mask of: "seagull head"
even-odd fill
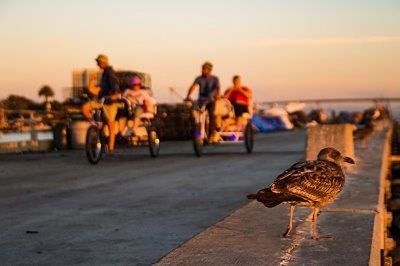
[[[318,155],[318,160],[323,160],[333,162],[340,165],[341,163],[342,162],[351,164],[355,164],[354,160],[352,158],[344,156],[337,150],[331,147],[328,147],[321,150],[320,151]]]

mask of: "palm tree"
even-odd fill
[[[42,87],[41,87],[38,93],[39,96],[45,98],[45,103],[46,109],[48,112],[51,108],[51,106],[49,102],[49,98],[54,96],[54,92],[52,88],[50,86],[46,85]]]

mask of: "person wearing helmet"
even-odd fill
[[[124,92],[122,97],[127,99],[135,108],[134,115],[133,128],[133,132],[140,124],[140,116],[152,108],[154,104],[154,99],[149,95],[147,91],[142,89],[142,82],[139,76],[133,76],[130,81],[130,85],[131,87]],[[121,134],[125,135],[128,129],[125,126]]]
[[[218,137],[216,133],[216,122],[214,114],[215,101],[220,97],[220,86],[219,77],[212,75],[213,65],[209,62],[205,62],[202,67],[201,75],[196,78],[193,83],[190,87],[187,94],[186,100],[192,101],[191,95],[197,86],[199,88],[198,101],[200,103],[208,102],[206,106],[209,113],[210,121],[209,133],[210,133],[210,142],[216,142]]]
[[[115,122],[119,106],[116,102],[121,96],[119,88],[119,82],[114,70],[109,64],[108,56],[100,54],[95,60],[99,68],[103,71],[100,86],[96,85],[93,79],[89,80],[88,92],[96,96],[98,100],[87,102],[82,108],[83,115],[89,120],[91,119],[91,110],[103,108],[103,113],[108,126],[109,132],[108,152],[111,153],[114,151],[116,130]],[[103,106],[99,101],[104,101]]]

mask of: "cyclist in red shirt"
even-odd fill
[[[233,78],[233,85],[226,90],[223,96],[228,99],[231,103],[233,105],[238,127],[240,130],[244,126],[245,122],[243,116],[244,113],[250,113],[249,109],[252,102],[252,91],[250,88],[241,85],[241,77],[236,74]]]

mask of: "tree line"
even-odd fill
[[[43,85],[38,91],[38,96],[42,97],[45,100],[42,102],[36,102],[24,96],[13,94],[10,95],[6,98],[0,101],[0,106],[6,109],[11,110],[46,110],[48,111],[53,110],[58,111],[63,109],[65,103],[52,99],[55,94],[53,89],[48,85]]]

